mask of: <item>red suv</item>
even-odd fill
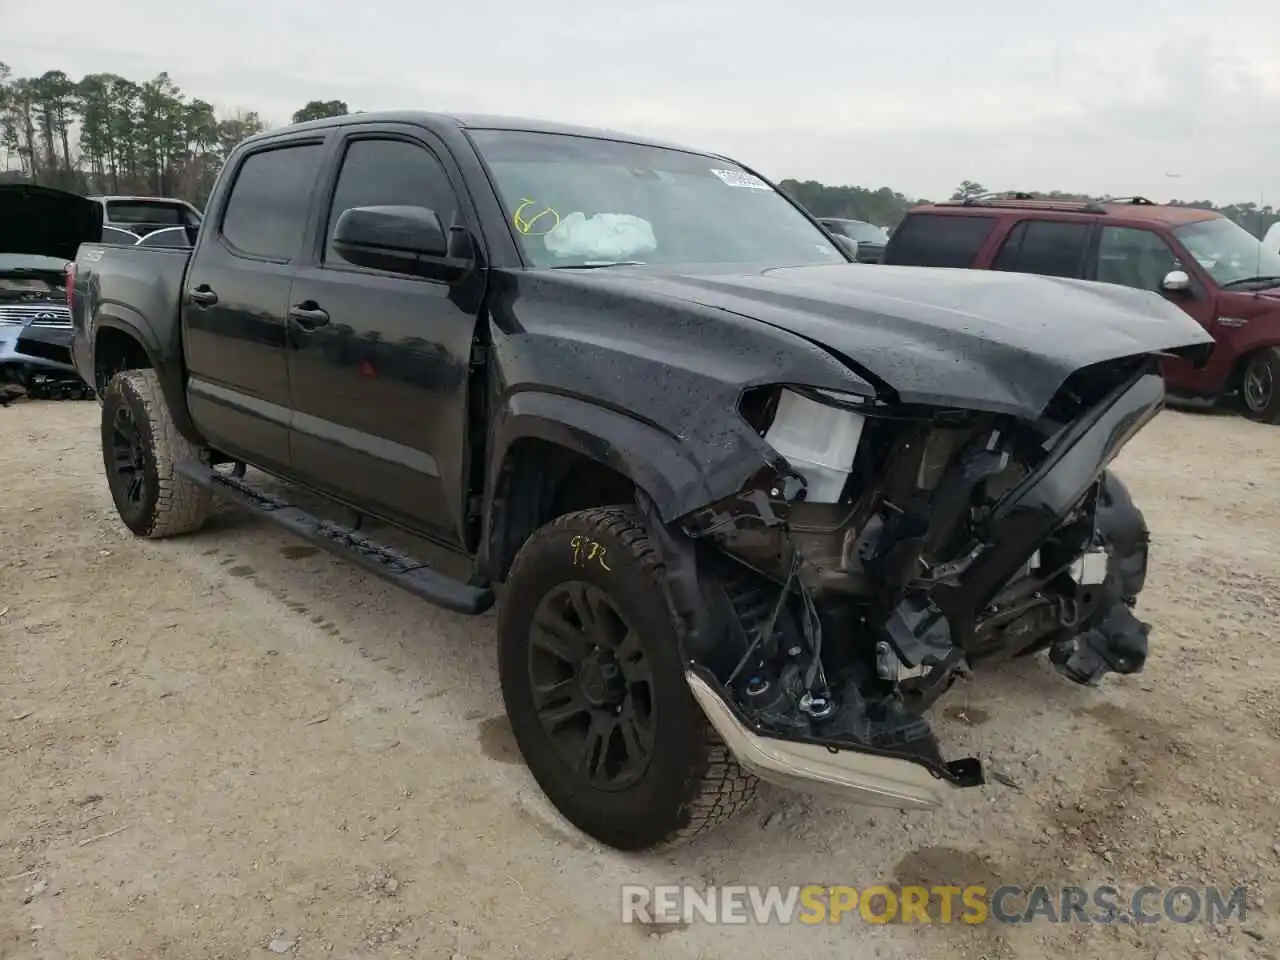
[[[881,263],[892,265],[1004,270],[1119,284],[1155,292],[1179,305],[1210,332],[1217,342],[1209,362],[1200,370],[1185,360],[1167,359],[1163,371],[1171,393],[1206,398],[1237,394],[1247,417],[1270,424],[1280,423],[1280,253],[1267,250],[1251,233],[1216,212],[1189,207],[1157,205],[1142,197],[1096,203],[1038,199],[1026,194],[979,197],[913,208],[890,238]]]

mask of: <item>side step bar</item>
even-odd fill
[[[320,518],[296,506],[257,490],[241,479],[223,474],[207,465],[188,461],[176,465],[176,470],[186,478],[216,495],[277,523],[288,531],[361,567],[429,602],[454,612],[470,615],[482,614],[492,607],[495,597],[490,589],[468,585],[434,570],[420,560],[379,543],[347,527]]]

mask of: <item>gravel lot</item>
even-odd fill
[[[516,755],[497,692],[492,616],[471,620],[441,612],[249,517],[226,510],[205,533],[158,544],[131,539],[116,518],[102,477],[95,404],[22,402],[0,412],[6,491],[0,502],[0,959],[268,957],[284,950],[298,957],[593,958],[657,957],[770,958],[798,950],[815,957],[1280,957],[1280,446],[1280,432],[1228,416],[1166,412],[1123,454],[1119,467],[1155,530],[1153,567],[1141,611],[1156,624],[1147,672],[1087,690],[1058,679],[1040,658],[979,677],[944,700],[937,723],[953,757],[976,750],[1002,778],[928,815],[848,807],[765,790],[755,811],[701,843],[659,856],[624,856],[599,848],[565,826],[542,798]],[[1254,895],[1244,921],[1220,925],[870,925],[858,920],[816,928],[695,925],[662,931],[618,922],[621,884],[713,883],[1072,883],[1249,885]]]

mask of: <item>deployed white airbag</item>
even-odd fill
[[[651,224],[644,219],[630,215],[601,213],[588,218],[582,212],[575,212],[563,218],[559,224],[543,237],[547,250],[556,256],[605,261],[628,259],[656,250],[657,243]]]

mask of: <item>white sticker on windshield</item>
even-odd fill
[[[744,171],[738,170],[712,169],[711,172],[719,178],[729,186],[755,189],[770,190],[769,185],[759,178]]]

